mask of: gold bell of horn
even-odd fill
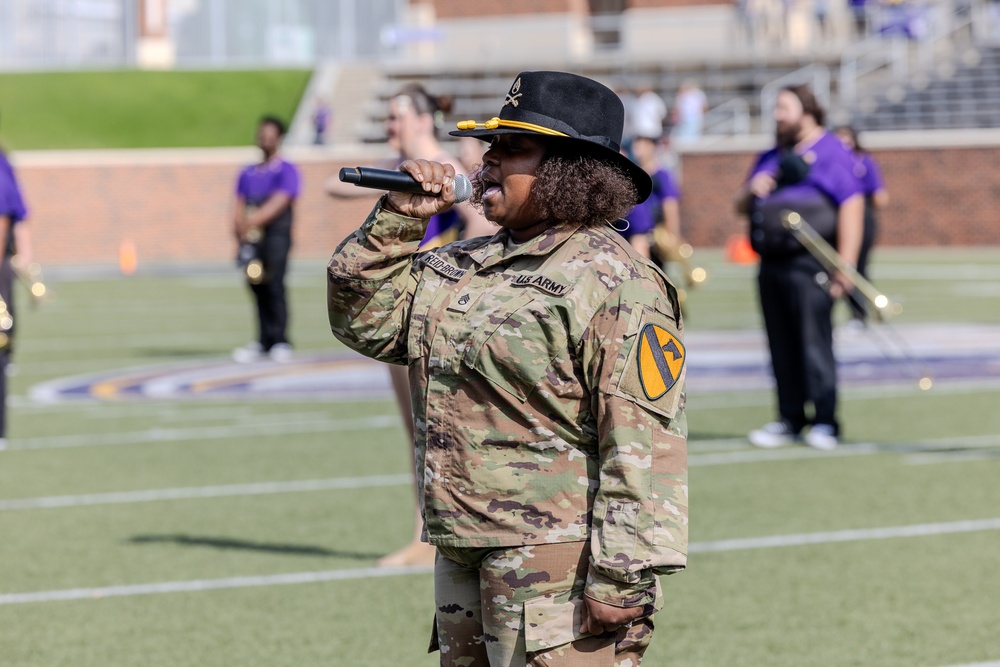
[[[245,272],[248,282],[253,285],[257,285],[263,282],[265,277],[263,264],[259,256],[255,256],[245,265]],[[253,227],[248,230],[243,242],[256,246],[261,240],[263,236],[262,231],[259,227]]]
[[[12,341],[12,331],[14,324],[13,315],[9,310],[6,301],[0,297],[0,351],[5,351],[9,348]]]

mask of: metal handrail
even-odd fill
[[[718,134],[745,135],[750,133],[751,118],[749,105],[747,101],[741,98],[733,98],[706,111],[703,121],[703,134]],[[729,126],[729,130],[717,131],[720,126],[724,127]]]
[[[905,39],[898,38],[886,38],[876,34],[846,48],[842,56],[839,78],[839,96],[841,105],[847,108],[853,108],[857,100],[857,82],[862,77],[884,68],[889,68],[894,79],[900,79],[906,75],[908,68],[908,57]]]
[[[909,44],[905,38],[891,38],[876,34],[846,48],[842,56],[839,77],[839,95],[841,106],[848,109],[854,108],[857,102],[858,80],[881,69],[888,69],[893,80],[900,81],[909,74],[911,56]],[[933,66],[938,42],[952,38],[961,31],[968,30],[974,39],[982,39],[985,7],[983,0],[966,0],[963,5],[955,2],[933,5],[928,20],[930,33],[915,41],[916,66],[921,69],[927,69]]]
[[[775,79],[764,85],[761,90],[760,99],[761,128],[762,132],[769,134],[773,133],[774,127],[773,113],[778,92],[784,87],[792,85],[809,84],[820,103],[825,106],[829,106],[830,94],[830,71],[825,65],[811,64]]]

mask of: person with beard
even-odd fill
[[[737,200],[737,210],[749,216],[751,245],[761,258],[758,279],[759,295],[777,391],[778,419],[748,433],[750,443],[760,447],[779,447],[804,438],[807,444],[827,451],[839,445],[840,427],[837,418],[837,374],[833,346],[832,310],[834,302],[854,289],[849,279],[840,272],[827,272],[816,258],[781,224],[782,212],[795,211],[835,248],[847,265],[857,265],[862,238],[864,202],[861,183],[854,173],[854,160],[838,138],[824,129],[824,111],[807,85],[785,87],[778,94],[774,113],[777,146],[759,155]]]
[[[347,346],[373,358],[407,367],[414,414],[416,460],[424,539],[438,547],[434,570],[435,618],[431,649],[440,649],[440,665],[607,667],[638,664],[653,635],[652,615],[665,604],[657,576],[685,569],[687,552],[686,353],[677,292],[663,272],[639,255],[612,227],[630,208],[648,198],[653,185],[647,172],[620,153],[624,110],[616,93],[595,81],[565,72],[520,72],[493,119],[460,121],[456,134],[490,142],[473,177],[472,203],[501,228],[496,234],[420,251],[428,220],[455,203],[454,166],[426,160],[406,160],[399,168],[422,184],[427,195],[390,192],[379,201],[361,226],[340,244],[328,264],[328,310],[332,333]]]

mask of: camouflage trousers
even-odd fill
[[[630,626],[600,635],[583,635],[580,630],[583,595],[590,553],[587,541],[494,549],[439,547],[434,573],[436,617],[430,651],[441,650],[441,667],[570,667],[637,667],[652,637],[653,623],[651,618],[638,619]]]

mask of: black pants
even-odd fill
[[[811,256],[804,255],[781,260],[762,260],[758,279],[761,306],[766,329],[776,387],[780,417],[798,431],[810,423],[832,425],[839,434],[839,425],[836,419],[837,387],[836,364],[833,351],[832,300],[828,294],[825,281],[821,284],[817,277],[826,278],[826,274]],[[811,403],[814,415],[809,419],[806,410]]]
[[[289,342],[287,337],[288,311],[284,281],[291,244],[291,240],[288,234],[266,234],[260,243],[260,255],[263,266],[264,280],[258,284],[248,283],[255,298],[258,314],[258,340],[264,351],[268,351],[276,344]]]
[[[9,337],[7,344],[0,352],[0,438],[6,438],[6,407],[7,385],[7,369],[13,345],[14,328],[13,327],[6,333]],[[5,256],[0,264],[0,295],[4,300],[12,317],[14,316],[13,292],[14,274],[10,258]]]
[[[865,207],[864,224],[862,241],[856,266],[857,271],[865,278],[869,278],[867,269],[870,252],[874,244],[877,232],[877,224],[872,202],[866,199]],[[868,302],[856,288],[851,294],[848,300],[852,313],[853,318],[864,321],[868,312]]]

